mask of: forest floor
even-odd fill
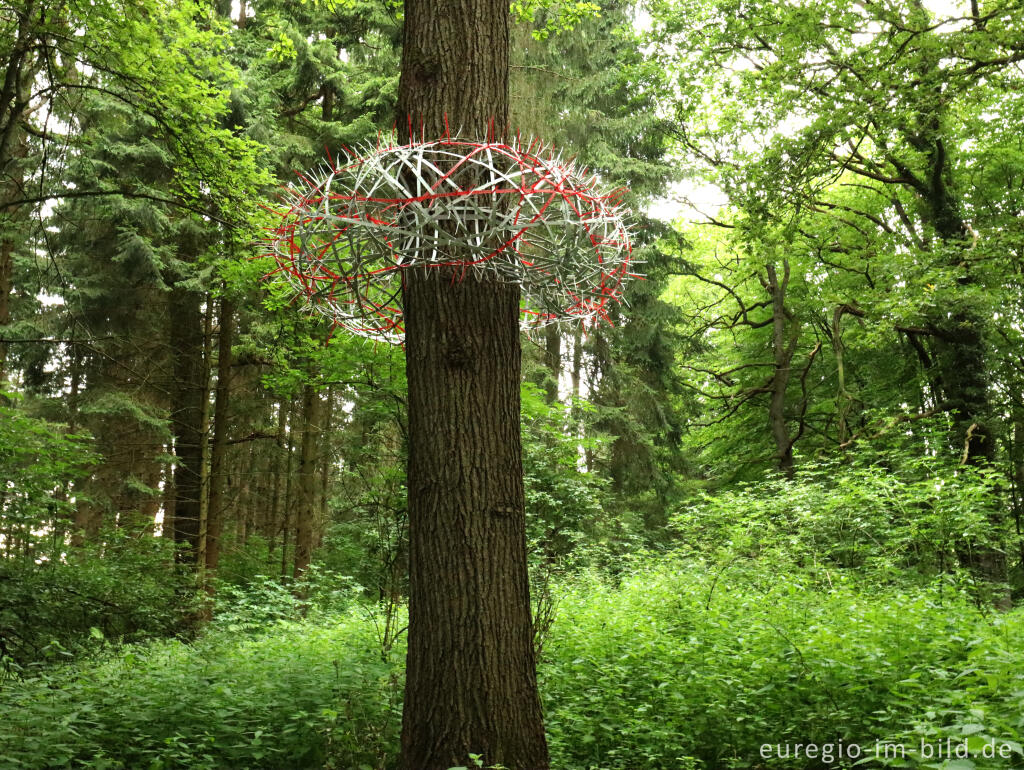
[[[616,578],[587,572],[562,581],[556,588],[556,618],[543,639],[540,674],[553,767],[562,770],[853,766],[941,767],[962,770],[1024,766],[1020,742],[1024,719],[1024,609],[1001,614],[979,606],[946,582],[914,586],[869,582],[837,569],[778,572],[750,560],[716,564],[652,556]],[[0,768],[353,768],[389,768],[395,764],[401,713],[403,641],[380,643],[381,611],[358,600],[300,606],[253,593],[238,595],[197,640],[115,645],[88,659],[46,669],[0,686]]]

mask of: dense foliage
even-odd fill
[[[1024,766],[1019,740],[1024,693],[1020,651],[1024,638],[1024,619],[1019,611],[996,617],[979,609],[955,587],[941,582],[915,590],[874,586],[838,572],[832,578],[796,571],[781,577],[753,561],[717,564],[675,557],[628,569],[615,583],[589,571],[558,587],[558,618],[545,637],[541,674],[554,767],[566,770],[703,767],[740,768],[756,765],[766,743],[830,746],[834,757],[853,755],[855,745],[869,758],[879,745],[907,746],[906,767],[930,767],[919,747],[966,740],[977,753],[993,739],[1016,759],[974,760],[976,769]],[[327,610],[260,591],[237,597],[199,642],[170,641],[122,649],[102,660],[45,672],[0,692],[0,702],[9,716],[0,727],[0,739],[6,749],[1,767],[384,768],[395,760],[401,703],[401,645],[382,650],[370,609],[334,595]],[[792,758],[771,765],[804,768],[808,760]],[[276,618],[266,616],[267,603],[277,607]]]

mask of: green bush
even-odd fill
[[[62,550],[65,532],[71,519],[73,506],[68,502],[68,483],[82,477],[96,458],[90,451],[84,436],[68,434],[65,427],[27,414],[14,406],[22,397],[0,391],[0,559],[33,561],[42,558],[55,558]]]
[[[819,573],[783,572],[755,561],[715,563],[675,558],[642,562],[613,581],[591,572],[556,587],[558,616],[546,639],[539,672],[554,770],[665,770],[785,767],[815,770],[832,764],[809,759],[762,759],[764,744],[858,745],[867,755],[878,740],[914,748],[950,738],[980,750],[990,739],[1006,744],[1013,758],[944,764],[908,752],[903,766],[985,770],[1024,766],[1017,742],[1024,726],[1024,611],[986,615],[952,585],[873,587],[833,569],[825,581]],[[376,609],[351,601],[346,610],[312,604],[301,621],[302,608],[275,587],[245,594],[195,643],[168,641],[111,650],[107,659],[51,669],[0,690],[0,768],[333,768],[394,768],[400,720],[402,641],[383,652]]]
[[[194,591],[182,572],[174,567],[173,547],[146,528],[135,530],[123,526],[97,533],[94,542],[86,546],[70,546],[76,497],[81,503],[81,490],[74,487],[96,459],[83,436],[67,434],[65,427],[33,416],[7,402],[11,398],[0,391],[0,681],[107,646],[112,641],[135,641],[178,632],[193,607]]]
[[[101,664],[73,665],[0,690],[0,768],[88,768],[163,769],[266,768],[271,770],[380,767],[396,744],[401,709],[396,700],[398,678],[393,666],[382,662],[372,631],[359,615],[345,615],[320,624],[277,622],[253,637],[217,629],[193,645],[170,640],[122,650]]]
[[[180,630],[195,607],[194,584],[173,563],[172,545],[145,532],[135,535],[124,529],[103,533],[104,545],[77,548],[64,559],[33,561],[21,559],[0,561],[0,678],[29,672],[33,667],[60,662],[113,642],[130,642],[172,634]]]
[[[717,567],[701,562],[670,562],[640,570],[614,587],[598,577],[576,582],[562,595],[559,618],[545,646],[551,657],[540,670],[554,767],[561,769],[675,769],[696,761],[708,769],[765,766],[759,752],[763,744],[862,744],[866,752],[878,741],[906,742],[906,746],[962,735],[1013,742],[1024,727],[1024,611],[997,617],[983,616],[967,598],[946,586],[918,589],[866,589],[838,572],[823,590],[815,577],[766,570],[756,563]],[[818,767],[822,764],[804,759],[769,763],[781,767]],[[975,758],[976,768],[1008,766],[987,763]],[[1019,746],[1013,745],[1016,766],[1021,766]]]
[[[902,458],[903,464],[895,469],[877,465],[808,464],[792,479],[776,477],[723,490],[688,503],[672,515],[670,524],[689,554],[720,559],[733,556],[774,562],[778,568],[855,568],[877,582],[918,577],[957,571],[959,550],[971,547],[1000,547],[1007,533],[992,525],[1008,507],[999,475],[989,470],[951,465],[939,458]]]
[[[280,621],[298,621],[307,619],[313,622],[325,617],[329,623],[336,615],[339,608],[346,607],[362,588],[348,577],[313,563],[298,581],[257,574],[244,584],[217,582],[214,597],[214,627],[232,632],[259,632]]]

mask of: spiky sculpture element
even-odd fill
[[[398,344],[404,337],[401,303],[402,271],[418,267],[436,270],[440,280],[496,279],[517,284],[522,289],[524,326],[531,327],[564,320],[606,321],[609,304],[620,301],[623,281],[631,275],[631,243],[619,202],[620,191],[599,194],[581,169],[535,144],[473,142],[446,138],[435,141],[378,147],[321,168],[287,190],[281,223],[271,231],[270,244],[279,269],[308,304],[354,334]]]

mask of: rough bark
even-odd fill
[[[38,52],[37,25],[41,20],[38,4],[32,0],[27,0],[19,10],[17,34],[0,69],[0,150],[0,387],[7,378],[8,345],[4,340],[6,327],[11,321],[10,298],[13,287],[13,259],[17,244],[17,231],[27,212],[24,207],[10,204],[24,196],[25,159],[29,153],[25,123],[31,107],[32,84],[44,63],[44,57]]]
[[[6,327],[10,324],[11,319],[10,308],[10,296],[13,286],[13,265],[14,239],[6,236],[0,239],[0,387],[2,387],[7,378],[6,373],[8,346],[5,340]],[[10,213],[9,209],[5,214],[5,218]]]
[[[861,309],[849,304],[841,304],[834,308],[831,335],[837,370],[837,393],[836,398],[838,443],[841,448],[845,448],[849,437],[849,418],[855,402],[860,401],[847,390],[844,358],[845,348],[842,338],[842,319],[844,314],[850,314],[861,319],[865,314]]]
[[[452,131],[462,136],[481,137],[491,130],[500,135],[506,131],[508,119],[509,36],[509,9],[499,0],[413,0],[405,6],[404,38],[397,121],[400,132],[408,132],[410,126],[415,137],[437,138],[445,133],[445,117]]]
[[[37,53],[39,31],[36,25],[44,21],[37,3],[30,0],[20,10],[18,17],[18,30],[3,65],[0,86],[0,178],[13,179],[15,174],[12,167],[16,164],[18,155],[16,148],[22,141],[24,119],[31,106],[31,83],[45,61]]]
[[[536,682],[526,562],[524,505],[519,424],[519,292],[513,288],[468,282],[451,284],[447,277],[410,281],[406,293],[410,450],[408,479],[410,531],[410,621],[406,695],[403,725],[403,766],[408,769],[439,770],[467,762],[469,752],[482,754],[487,762],[521,770],[548,767]]]
[[[512,770],[540,770],[549,766],[535,671],[527,569],[519,412],[520,347],[518,289],[486,280],[457,280],[442,271],[408,271],[403,296],[406,326],[406,357],[409,398],[409,468],[410,617],[400,764],[406,770],[440,770],[470,763],[469,752],[480,754],[487,765],[500,764]],[[483,136],[495,126],[499,135],[507,126],[509,13],[505,0],[409,0],[405,6],[405,33],[397,120],[400,129],[429,137],[442,136],[447,125],[464,136]]]
[[[302,433],[300,449],[300,462],[297,482],[299,486],[297,498],[295,525],[295,542],[293,574],[297,580],[310,566],[314,533],[314,527],[319,499],[319,487],[317,469],[317,441],[319,430],[319,418],[321,401],[317,392],[313,386],[305,385],[303,391]]]
[[[544,331],[545,347],[544,360],[548,375],[543,382],[546,401],[550,404],[558,400],[559,392],[559,384],[561,373],[561,334],[559,328],[553,324],[546,327]]]
[[[200,534],[201,454],[201,430],[203,401],[206,397],[203,381],[203,324],[199,295],[182,287],[172,290],[172,312],[170,322],[170,339],[174,361],[171,418],[174,436],[175,464],[174,472],[175,508],[173,535],[176,544],[184,547],[180,552],[180,559],[187,563],[196,563]]]
[[[965,298],[948,306],[937,308],[926,327],[931,331],[932,358],[943,400],[952,414],[951,443],[955,451],[962,451],[963,464],[977,466],[991,462],[995,457],[996,442],[990,423],[989,376],[984,335],[986,321],[981,311]],[[960,203],[953,193],[949,161],[942,137],[937,137],[918,148],[926,151],[928,162],[927,175],[918,179],[916,187],[924,205],[923,209],[939,240],[949,254],[952,266],[969,264],[968,252],[973,248]],[[988,583],[1001,584],[1007,580],[1006,554],[997,545],[966,542],[958,548],[959,562]],[[995,544],[1002,540],[1003,515],[994,515],[989,519],[993,533],[990,541]],[[966,270],[958,282],[965,290],[976,282]],[[1005,605],[1008,600],[1005,592],[998,588],[995,600],[996,605]]]
[[[285,486],[282,507],[283,513],[282,536],[281,573],[282,578],[288,578],[288,551],[291,528],[291,513],[293,502],[293,491],[295,486],[293,473],[295,441],[295,410],[283,403],[281,407],[287,411],[287,441],[284,453],[284,470]]]
[[[964,306],[953,309],[948,318],[940,316],[931,326],[934,333],[933,358],[938,371],[938,380],[942,393],[942,399],[953,413],[951,442],[957,451],[966,446],[969,464],[976,465],[992,461],[995,453],[995,440],[989,424],[988,376],[983,335],[983,322],[975,309]]]
[[[11,321],[11,306],[10,301],[13,288],[14,264],[14,255],[17,244],[17,231],[25,215],[22,206],[9,205],[8,201],[16,200],[23,194],[24,170],[21,164],[28,152],[27,138],[24,131],[15,131],[15,140],[12,147],[12,157],[2,164],[9,169],[6,180],[0,183],[0,390],[7,378],[8,343],[5,341],[7,328]]]
[[[798,327],[788,316],[785,299],[790,273],[788,261],[783,260],[783,275],[780,281],[775,265],[770,262],[766,268],[767,279],[763,283],[772,301],[772,347],[775,367],[770,385],[769,420],[770,429],[776,448],[776,458],[780,470],[791,477],[794,471],[793,444],[787,424],[785,411],[787,390],[790,379],[792,362],[798,339]],[[790,327],[787,333],[787,323]]]
[[[222,536],[225,514],[226,461],[231,385],[232,349],[234,334],[234,303],[226,296],[222,296],[220,301],[218,351],[217,380],[210,468],[210,490],[207,517],[205,566],[208,571],[216,570],[219,562],[220,550],[220,540]]]

